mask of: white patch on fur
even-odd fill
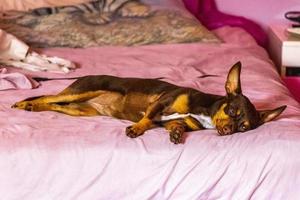
[[[201,114],[198,115],[190,113],[184,114],[175,113],[167,116],[161,116],[161,121],[165,121],[177,119],[181,119],[189,116],[195,119],[196,120],[200,123],[201,123],[204,128],[209,129],[214,129],[215,127],[215,126],[212,121],[211,117]]]
[[[191,118],[192,117],[201,123],[204,128],[210,129],[214,129],[215,127],[215,126],[212,121],[212,118],[209,116],[208,116],[201,114],[200,115],[190,114]]]

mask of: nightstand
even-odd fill
[[[281,23],[282,24],[274,24],[269,27],[268,35],[269,39],[269,51],[271,59],[275,62],[277,68],[282,77],[288,76],[290,75],[294,76],[296,75],[300,76],[300,38],[289,34],[286,30],[291,25]]]
[[[282,24],[274,24],[269,27],[268,35],[269,41],[269,53],[271,58],[274,62],[281,76],[287,87],[293,95],[298,102],[300,102],[300,38],[292,36],[286,31],[286,28],[291,27],[287,24]]]

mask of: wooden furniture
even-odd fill
[[[282,77],[289,76],[300,76],[300,37],[287,33],[287,28],[291,28],[289,24],[272,24],[269,28],[268,34],[269,38],[269,50],[270,56],[275,63],[279,72]]]

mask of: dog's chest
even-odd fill
[[[161,121],[166,121],[178,119],[183,119],[189,117],[191,117],[199,123],[205,128],[207,129],[211,129],[215,128],[215,125],[214,125],[212,120],[211,117],[201,114],[194,114],[190,113],[184,114],[174,113],[174,114],[163,116],[161,116]]]

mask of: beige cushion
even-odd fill
[[[147,0],[143,2],[151,8],[150,16],[144,17],[126,17],[119,15],[107,24],[102,24],[98,25],[87,23],[87,21],[92,21],[98,19],[100,14],[87,14],[83,15],[79,13],[75,14],[66,13],[62,13],[43,16],[35,16],[29,15],[13,20],[2,20],[0,23],[1,28],[13,34],[30,45],[37,47],[90,47],[107,45],[130,46],[134,46],[150,44],[159,44],[182,43],[197,42],[216,43],[221,42],[213,33],[209,31],[195,18],[186,10],[180,0],[159,1],[155,0]],[[50,4],[50,1],[44,1],[46,2]]]

